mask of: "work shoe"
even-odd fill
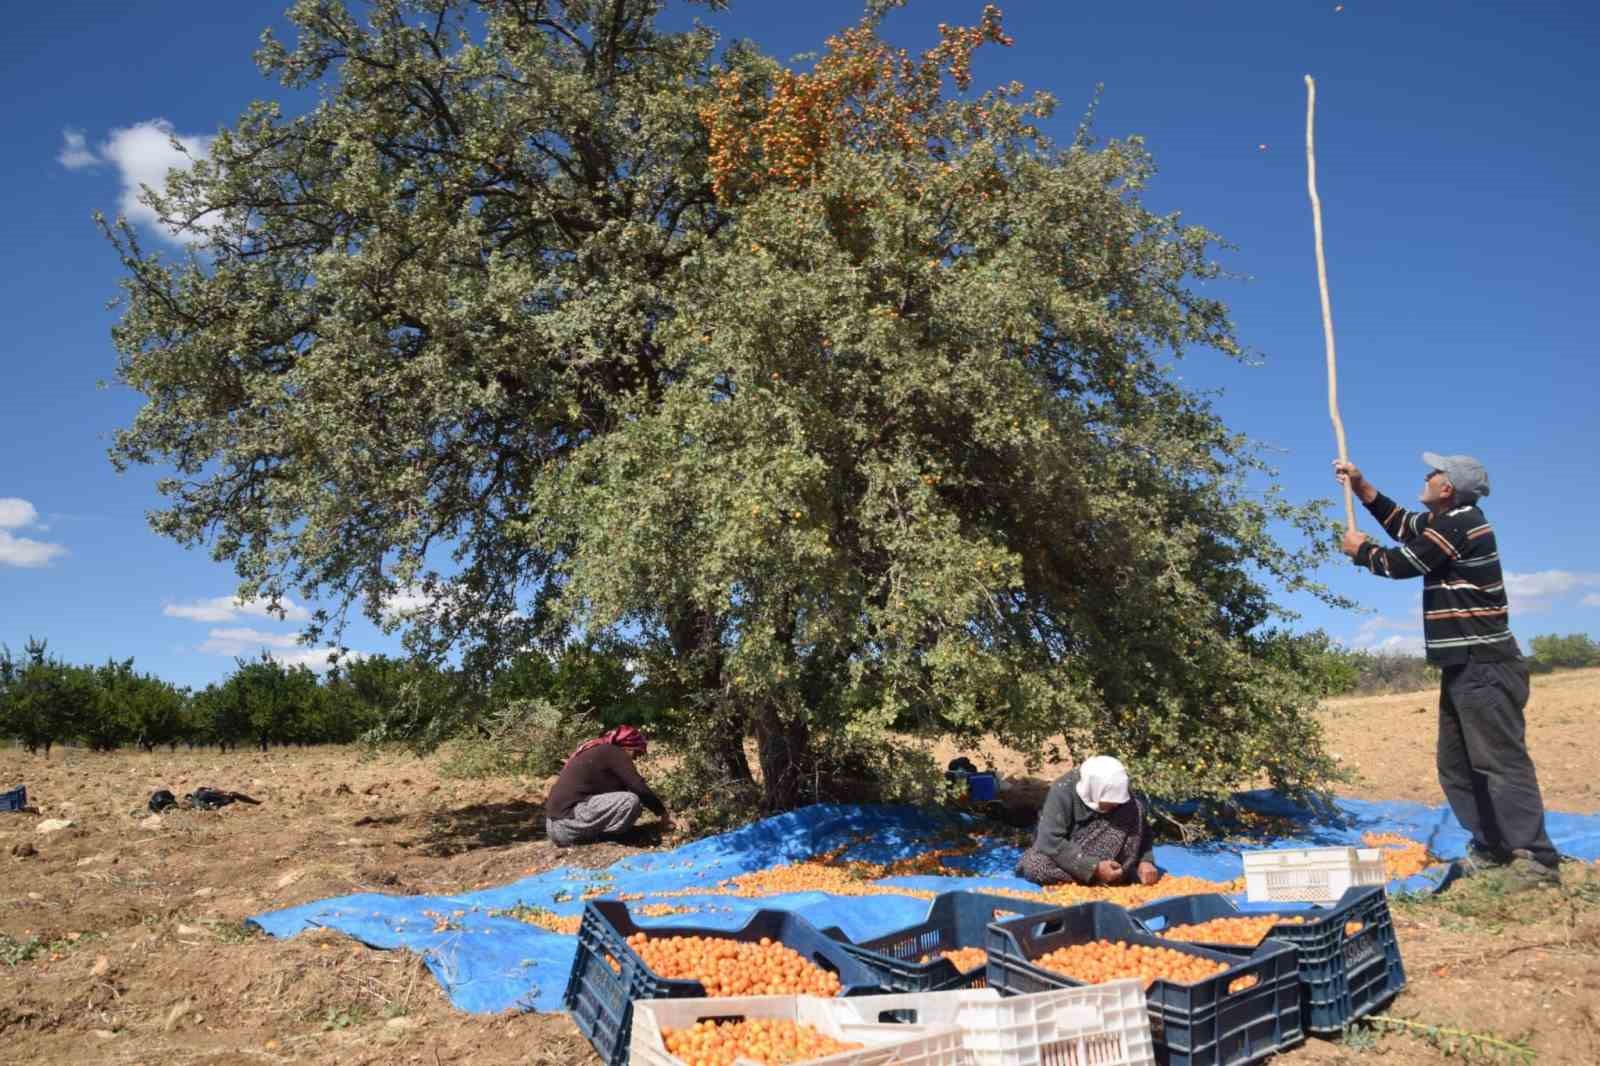
[[[1469,844],[1465,856],[1455,861],[1458,878],[1468,878],[1490,871],[1504,869],[1511,862],[1510,857]]]
[[[1517,879],[1531,887],[1557,887],[1560,883],[1560,876],[1557,868],[1547,865],[1533,857],[1532,853],[1524,849],[1514,849],[1508,869]]]

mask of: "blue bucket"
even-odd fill
[[[996,799],[998,792],[998,782],[996,774],[992,772],[969,773],[967,780],[969,796],[973,801],[984,802]]]

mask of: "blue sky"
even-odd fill
[[[1595,72],[1600,20],[1585,3],[1467,5],[1451,0],[1334,3],[1321,0],[1149,0],[1108,5],[1019,0],[1003,5],[1014,48],[987,51],[975,69],[979,86],[1015,78],[1060,98],[1059,136],[1066,137],[1097,84],[1105,85],[1096,127],[1102,136],[1144,135],[1161,169],[1147,201],[1217,231],[1236,246],[1224,262],[1252,280],[1215,285],[1262,365],[1244,368],[1202,351],[1181,365],[1188,382],[1225,391],[1219,403],[1231,425],[1271,447],[1287,491],[1299,499],[1336,493],[1303,147],[1304,73],[1318,78],[1318,161],[1340,361],[1341,404],[1353,456],[1388,494],[1410,501],[1421,483],[1420,450],[1475,453],[1488,466],[1495,490],[1486,502],[1508,570],[1516,632],[1600,632],[1599,502],[1589,487],[1600,446],[1597,269],[1600,217],[1588,195],[1600,170],[1600,79]],[[292,656],[294,626],[233,605],[230,568],[156,537],[144,522],[159,471],[113,472],[104,454],[111,434],[137,410],[137,397],[114,384],[110,328],[119,267],[89,214],[133,209],[128,189],[163,172],[168,130],[196,144],[263,96],[305,106],[258,75],[249,56],[263,28],[282,25],[280,3],[112,5],[65,0],[22,8],[14,18],[18,48],[0,73],[10,114],[0,136],[0,233],[7,340],[0,417],[0,637],[15,650],[33,633],[76,662],[121,655],[183,684],[205,684],[263,645]],[[1332,565],[1323,577],[1372,611],[1340,614],[1297,600],[1305,619],[1360,647],[1419,645],[1419,588]],[[784,56],[811,49],[860,14],[859,0],[738,1],[712,24]],[[914,48],[930,42],[937,22],[975,22],[981,2],[914,0],[888,22],[888,36]],[[380,652],[395,645],[361,622],[346,637],[351,648]]]

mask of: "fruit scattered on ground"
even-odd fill
[[[1382,848],[1386,876],[1391,880],[1409,877],[1421,872],[1437,862],[1428,852],[1425,844],[1396,834],[1367,832],[1363,836],[1363,842],[1369,847]]]

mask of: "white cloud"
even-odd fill
[[[382,613],[384,617],[392,620],[406,618],[429,606],[432,601],[431,597],[424,593],[420,587],[412,586],[397,590],[383,602]]]
[[[1590,594],[1583,597],[1580,603],[1584,606],[1595,607],[1600,607],[1600,594]]]
[[[231,596],[220,596],[184,604],[165,604],[162,610],[166,616],[210,623],[229,621],[248,616],[278,620],[278,615],[269,609],[269,601],[262,599],[243,601]],[[285,597],[278,602],[284,613],[283,620],[299,622],[310,619],[310,611]]]
[[[1346,641],[1347,646],[1354,650],[1410,655],[1423,654],[1424,643],[1419,619],[1398,619],[1380,615],[1365,620],[1353,636]]]
[[[188,170],[195,160],[206,158],[213,137],[201,135],[178,135],[171,123],[164,119],[154,119],[114,130],[100,148],[98,157],[117,166],[122,184],[119,209],[129,220],[147,225],[165,237],[183,243],[199,240],[203,235],[192,230],[178,231],[161,224],[156,212],[140,201],[142,187],[162,190],[169,170]]]
[[[12,529],[23,528],[37,523],[38,513],[35,507],[27,500],[13,497],[0,498],[0,529]]]
[[[8,531],[39,525],[37,510],[31,502],[17,497],[0,497],[0,565],[34,568],[46,566],[55,559],[67,553],[67,549],[62,545],[15,535]]]
[[[262,648],[284,650],[298,648],[298,637],[294,634],[273,633],[246,627],[211,628],[206,640],[199,645],[198,649],[201,653],[231,656],[254,653]]]
[[[26,568],[43,567],[66,553],[66,548],[62,545],[15,536],[0,529],[0,564]]]
[[[211,629],[206,640],[196,648],[202,653],[231,657],[253,657],[263,650],[269,652],[275,661],[287,667],[303,666],[320,673],[330,669],[328,658],[336,649],[330,646],[300,647],[297,635],[267,632],[248,627],[224,627]],[[365,657],[365,653],[346,650],[340,658],[344,661],[354,661]]]
[[[295,652],[282,654],[274,653],[273,659],[287,667],[304,666],[317,674],[328,671],[332,665],[329,661],[329,656],[336,650],[331,646],[306,648]],[[366,653],[346,649],[340,656],[340,663],[348,663],[358,661],[366,657]]]
[[[99,157],[87,147],[84,132],[68,128],[63,130],[63,145],[56,158],[60,164],[70,170],[76,170],[94,166],[100,163]]]
[[[1536,613],[1549,609],[1554,601],[1584,588],[1600,587],[1600,572],[1571,572],[1560,569],[1521,574],[1507,571],[1504,578],[1508,598],[1514,611]]]

